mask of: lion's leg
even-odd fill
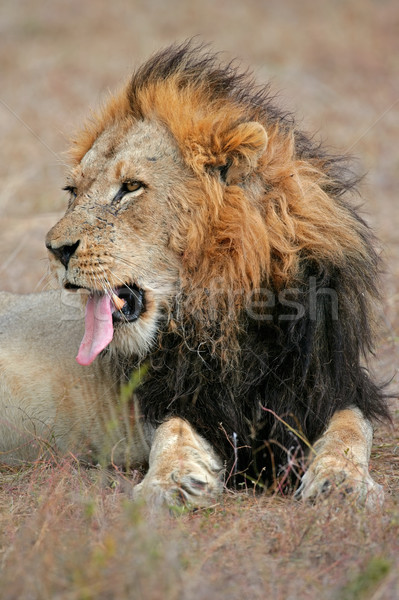
[[[341,410],[334,414],[326,431],[314,445],[315,454],[306,473],[303,477],[298,493],[303,499],[312,500],[328,495],[335,487],[345,495],[352,494],[363,504],[369,507],[379,506],[383,501],[383,493],[382,486],[373,481],[369,474],[368,467],[372,443],[373,431],[370,421],[366,419],[358,408],[352,408]]]
[[[222,490],[223,485],[222,481],[223,465],[208,442],[198,434],[194,430],[187,422],[179,418],[171,418],[158,427],[155,433],[149,457],[149,470],[141,484],[136,486],[134,495],[152,504],[159,504],[164,503],[170,505],[182,504],[195,507],[208,505]]]

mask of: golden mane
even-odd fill
[[[120,136],[137,119],[158,120],[166,126],[177,142],[184,160],[195,176],[189,180],[182,206],[186,206],[187,225],[171,242],[183,255],[184,271],[182,283],[208,294],[221,278],[226,289],[247,292],[267,284],[278,290],[296,281],[304,258],[318,262],[326,260],[333,265],[344,267],[349,256],[359,261],[367,255],[367,246],[363,239],[358,219],[339,198],[354,183],[347,178],[342,159],[328,156],[296,128],[292,118],[278,111],[271,101],[268,88],[257,88],[248,74],[239,72],[234,65],[220,66],[217,57],[189,43],[157,54],[137,71],[127,85],[96,114],[75,139],[71,153],[75,164],[79,162],[102,132],[116,124]],[[224,185],[214,173],[228,168],[230,180]],[[199,294],[195,303],[198,309],[203,301],[203,294]]]

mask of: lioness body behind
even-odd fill
[[[69,453],[90,463],[104,462],[108,464],[139,466],[147,464],[151,437],[150,428],[145,431],[132,403],[124,407],[120,405],[120,381],[111,362],[105,358],[88,367],[82,367],[76,361],[76,351],[83,334],[84,325],[82,307],[75,294],[58,291],[26,295],[0,293],[0,462],[16,465],[56,452]]]

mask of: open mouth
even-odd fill
[[[126,285],[113,289],[113,292],[109,294],[111,300],[112,312],[112,318],[113,322],[134,322],[142,315],[145,310],[145,292],[135,284]],[[75,290],[84,289],[90,292],[91,296],[101,296],[104,294],[72,284],[68,282],[64,287],[69,290]]]
[[[131,323],[138,320],[145,310],[145,292],[135,284],[131,284],[112,289],[108,292],[103,292],[88,290],[90,294],[86,303],[85,320],[85,330],[77,357],[78,363],[82,365],[90,365],[94,360],[112,341],[114,333],[114,326],[125,323]],[[65,288],[70,290],[85,289],[66,282]]]
[[[133,322],[137,320],[145,310],[145,298],[144,291],[134,284],[129,286],[125,285],[114,290],[114,295],[112,296],[112,300],[115,307],[115,311],[112,314],[113,321],[124,321]]]

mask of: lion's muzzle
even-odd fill
[[[68,265],[71,258],[80,244],[80,240],[79,240],[72,244],[68,245],[68,244],[56,247],[52,241],[48,240],[46,242],[46,247],[62,264],[67,270]]]

